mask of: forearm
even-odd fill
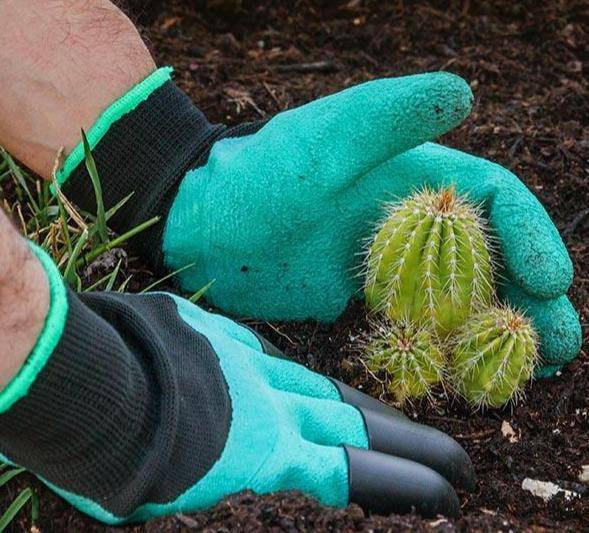
[[[0,5],[0,18],[3,30],[0,34],[0,143],[30,168],[44,177],[49,178],[58,152],[62,145],[68,153],[80,141],[80,128],[89,129],[106,107],[155,69],[154,62],[131,21],[108,0],[1,0]]]
[[[18,372],[32,349],[43,327],[49,306],[49,292],[47,280],[41,265],[25,241],[16,231],[4,213],[0,211],[0,340],[0,392]]]

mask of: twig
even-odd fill
[[[468,440],[476,440],[474,441],[480,440],[484,438],[487,438],[497,433],[497,429],[486,429],[488,430],[483,430],[476,432],[468,434],[459,434],[455,436],[457,439]]]
[[[333,72],[336,68],[333,62],[329,60],[323,60],[321,61],[304,63],[284,64],[277,65],[273,68],[279,72],[298,72],[302,73],[323,72]]]
[[[76,223],[81,231],[87,231],[89,228],[77,211],[69,201],[62,191],[58,183],[57,177],[57,173],[62,161],[64,152],[64,148],[62,145],[59,149],[55,158],[51,174],[52,182],[55,191],[65,210]]]
[[[565,237],[575,232],[580,223],[589,215],[589,208],[585,208],[585,209],[576,214],[570,223],[566,226],[562,232],[562,236]]]
[[[296,343],[286,334],[281,331],[276,327],[272,324],[268,322],[265,323],[279,335],[285,338],[289,341],[291,345],[296,346]]]
[[[285,107],[282,105],[274,93],[275,92],[271,89],[266,81],[263,81],[262,83],[267,92],[276,104],[278,108],[279,109],[284,110]]]

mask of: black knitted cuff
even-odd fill
[[[226,384],[215,353],[206,338],[188,326],[179,316],[172,298],[165,295],[123,295],[112,293],[75,294],[69,291],[67,296],[69,308],[64,331],[55,349],[25,396],[0,416],[0,452],[13,462],[23,466],[65,491],[88,498],[116,516],[125,518],[144,502],[162,503],[172,501],[202,478],[220,456],[225,445],[231,418],[231,405]]]
[[[257,131],[262,124],[248,123],[232,128],[210,124],[203,114],[172,81],[167,81],[153,92],[133,110],[112,124],[93,151],[101,181],[104,203],[107,209],[115,205],[129,194],[134,194],[109,222],[109,226],[120,234],[157,215],[161,217],[160,222],[135,237],[131,242],[134,248],[159,271],[163,271],[163,259],[161,245],[166,218],[181,181],[188,171],[206,163],[212,144],[221,138],[245,135]],[[62,188],[68,198],[85,211],[96,213],[94,189],[83,161],[73,171]]]

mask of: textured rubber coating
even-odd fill
[[[387,159],[447,131],[461,122],[471,109],[472,93],[464,80],[448,73],[429,73],[420,75],[371,81],[275,115],[254,135],[221,139],[212,147],[206,164],[188,173],[182,181],[166,222],[163,247],[167,265],[172,271],[195,261],[198,267],[177,274],[185,290],[197,290],[212,280],[217,280],[207,292],[207,300],[235,316],[274,319],[302,320],[311,317],[326,321],[336,319],[358,288],[360,277],[354,275],[361,260],[359,251],[380,213],[386,193],[368,189],[367,175]],[[363,183],[367,190],[355,191]]]

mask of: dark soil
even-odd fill
[[[478,103],[467,122],[441,142],[496,160],[520,175],[546,206],[564,236],[576,267],[576,278],[570,294],[584,324],[585,342],[582,354],[556,378],[537,382],[529,388],[527,399],[517,407],[473,415],[460,402],[449,405],[440,398],[437,406],[419,404],[406,410],[412,417],[452,434],[471,454],[479,478],[475,494],[462,496],[462,516],[456,520],[424,520],[416,516],[366,516],[355,506],[342,510],[325,508],[295,492],[261,497],[250,494],[235,495],[212,510],[191,516],[172,517],[129,529],[134,531],[221,530],[487,530],[530,529],[589,530],[589,487],[577,482],[580,466],[589,463],[589,358],[587,340],[589,309],[589,1],[515,2],[510,0],[446,2],[424,1],[324,1],[254,2],[231,0],[136,2],[146,27],[143,32],[160,64],[174,64],[178,81],[212,120],[233,123],[270,116],[279,111],[371,78],[445,69],[469,79]],[[382,393],[359,364],[352,340],[365,325],[362,306],[355,303],[335,325],[253,324],[295,360],[375,394]],[[0,508],[28,482],[41,493],[41,531],[75,531],[102,528],[70,507],[31,478],[22,479],[0,500]],[[547,504],[520,488],[525,477],[551,481],[582,494],[571,502],[557,497]],[[519,441],[511,444],[500,431],[502,421],[508,421],[517,433]],[[29,520],[23,515],[16,523],[16,531],[29,529]]]

